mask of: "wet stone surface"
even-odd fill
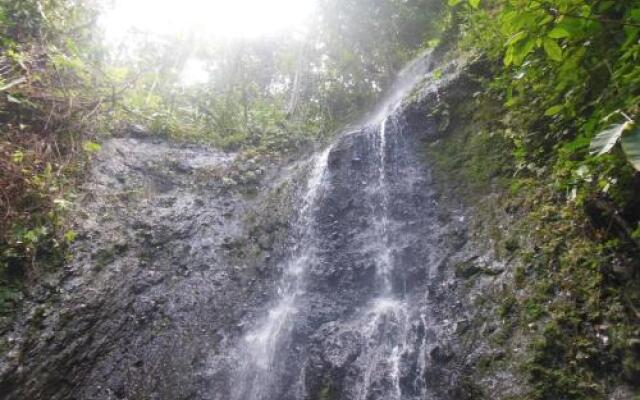
[[[253,162],[238,162],[233,156],[203,147],[125,138],[107,140],[96,160],[77,212],[77,240],[73,250],[74,260],[53,280],[58,287],[54,293],[42,289],[43,296],[33,298],[24,306],[32,315],[25,315],[7,335],[12,348],[0,361],[0,398],[15,399],[168,399],[205,398],[208,382],[206,359],[238,331],[242,315],[271,295],[269,257],[266,251],[253,258],[233,255],[237,246],[248,246],[253,242],[246,216],[262,207],[261,196],[249,199],[240,192],[248,186],[230,180],[242,175],[243,169],[264,174]],[[272,222],[286,225],[286,220]]]

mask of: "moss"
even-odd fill
[[[93,257],[95,261],[96,268],[103,268],[110,264],[115,260],[116,254],[113,248],[109,248],[105,249],[99,249]]]
[[[503,294],[503,296],[500,304],[499,304],[497,312],[498,316],[504,319],[510,316],[516,308],[517,302],[516,297],[511,294]]]
[[[505,241],[504,246],[507,251],[507,252],[512,253],[519,249],[520,247],[520,243],[518,238],[516,237],[511,237]]]
[[[321,390],[319,394],[319,400],[331,400],[332,398],[332,392],[330,386],[324,386]]]
[[[513,280],[514,278],[514,283],[516,288],[521,289],[524,287],[525,283],[526,275],[526,271],[524,267],[522,266],[518,266],[514,269]]]
[[[0,317],[4,317],[10,315],[15,311],[23,296],[22,291],[21,282],[17,282],[12,280],[7,282],[3,282],[0,286]],[[0,322],[0,327],[2,324]]]
[[[323,379],[322,386],[319,391],[317,397],[318,400],[332,400],[334,397],[333,384],[333,380],[331,376],[327,372]]]
[[[42,329],[44,320],[45,320],[47,308],[43,306],[38,306],[34,311],[30,320],[31,327],[35,329]]]
[[[525,300],[523,306],[524,316],[527,321],[533,321],[537,320],[545,314],[544,305],[540,303],[537,299],[533,298],[529,298]]]

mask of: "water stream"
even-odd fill
[[[285,261],[282,278],[277,289],[278,297],[265,320],[254,329],[248,332],[241,342],[241,364],[236,373],[232,398],[239,400],[269,399],[273,390],[271,386],[277,382],[275,378],[279,373],[275,358],[278,351],[283,349],[290,337],[292,325],[291,321],[299,310],[296,303],[304,295],[306,272],[309,265],[315,262],[316,249],[314,212],[317,198],[321,195],[330,147],[317,155],[313,161],[306,188],[302,196],[301,207],[297,219],[293,224],[293,244]]]

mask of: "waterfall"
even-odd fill
[[[437,251],[429,226],[433,224],[428,176],[415,154],[415,143],[406,137],[401,111],[402,100],[424,76],[429,67],[430,57],[422,55],[403,70],[388,96],[355,131],[342,135],[327,149],[315,157],[291,230],[291,243],[282,264],[282,276],[277,286],[277,295],[260,320],[253,321],[233,351],[236,362],[228,382],[231,400],[305,400],[336,390],[335,398],[354,400],[411,400],[426,397],[425,380],[428,320],[423,291],[407,289],[407,274],[414,273],[409,286],[414,287],[425,278]]]
[[[402,298],[402,294],[394,292],[391,276],[394,272],[393,250],[390,240],[390,217],[389,213],[390,191],[387,174],[388,130],[387,125],[391,123],[393,135],[402,135],[401,130],[395,120],[397,111],[404,97],[417,83],[422,77],[429,65],[429,57],[422,56],[413,61],[401,72],[392,92],[368,124],[377,129],[377,136],[372,138],[377,144],[377,190],[379,198],[378,214],[373,217],[378,221],[377,230],[380,239],[376,273],[383,283],[382,288],[372,301],[366,314],[363,335],[365,345],[360,357],[365,358],[365,367],[358,385],[357,400],[368,400],[372,390],[376,391],[376,398],[394,400],[404,399],[401,384],[401,362],[407,345],[409,317],[406,301]],[[372,382],[371,376],[373,372],[380,369],[384,372],[379,382]],[[381,120],[376,128],[375,120]]]
[[[391,281],[389,276],[392,272],[392,265],[391,254],[388,241],[389,241],[388,234],[389,222],[388,211],[389,195],[386,180],[386,164],[385,160],[386,144],[386,127],[389,117],[385,117],[381,122],[378,128],[378,147],[377,151],[378,157],[378,190],[380,198],[380,210],[379,215],[376,219],[378,220],[378,233],[382,244],[378,262],[378,273],[382,280],[383,290],[387,294],[391,292]]]
[[[286,258],[282,278],[277,288],[278,298],[262,323],[245,335],[238,350],[241,354],[241,364],[236,372],[232,398],[236,400],[249,400],[272,399],[271,387],[277,382],[273,377],[279,373],[274,364],[277,353],[285,343],[291,331],[291,319],[295,317],[297,311],[296,302],[304,293],[305,272],[309,265],[314,262],[315,250],[314,207],[322,188],[330,147],[315,157],[307,182],[298,216],[292,227],[292,245]]]

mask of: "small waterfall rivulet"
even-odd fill
[[[306,270],[310,264],[315,262],[316,241],[314,240],[315,230],[314,215],[316,202],[321,193],[330,147],[315,157],[303,196],[298,218],[293,224],[292,243],[283,268],[283,275],[277,290],[279,297],[269,311],[267,317],[254,329],[247,333],[241,344],[242,357],[231,397],[238,400],[268,399],[277,388],[271,388],[280,382],[275,378],[281,373],[277,369],[287,368],[276,360],[277,352],[285,350],[291,331],[291,319],[295,318],[297,313],[297,301],[304,295]]]
[[[408,129],[402,113],[402,101],[430,69],[429,54],[419,57],[400,73],[396,83],[384,102],[361,123],[359,128],[338,137],[331,146],[313,159],[306,187],[300,198],[297,217],[291,225],[291,245],[281,263],[283,274],[278,287],[278,295],[262,318],[251,323],[231,355],[236,361],[227,381],[228,398],[235,400],[294,400],[311,399],[404,400],[425,398],[429,394],[427,354],[434,348],[435,328],[430,321],[431,310],[425,294],[429,285],[435,284],[434,269],[446,256],[438,232],[430,173],[417,150],[419,142]]]

